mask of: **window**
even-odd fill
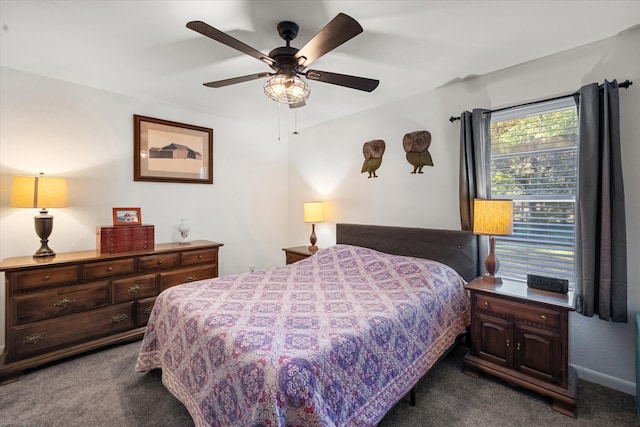
[[[572,97],[513,108],[493,113],[491,118],[490,183],[490,198],[514,199],[514,232],[512,236],[502,236],[496,239],[496,254],[500,262],[499,272],[502,277],[525,282],[528,273],[564,279],[568,279],[571,289],[575,284],[575,218],[577,183],[578,124],[576,106]]]

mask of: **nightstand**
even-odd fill
[[[288,265],[307,258],[312,255],[316,253],[309,251],[308,246],[300,246],[296,247],[284,248],[281,250],[285,251],[286,259],[286,264]]]
[[[563,294],[528,288],[526,284],[505,280],[500,284],[492,284],[477,278],[467,284],[471,299],[471,349],[463,360],[464,372],[477,378],[481,372],[493,375],[516,386],[529,389],[553,399],[553,409],[571,417],[576,417],[576,402],[577,378],[573,370],[568,369],[568,312],[573,310],[573,291]]]

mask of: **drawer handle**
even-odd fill
[[[31,335],[25,336],[23,339],[23,343],[28,345],[35,344],[47,338],[47,333],[45,332],[38,332]]]
[[[111,272],[113,269],[112,265],[111,267],[110,265],[107,269],[108,272]]]
[[[485,307],[489,307],[489,303],[485,301],[484,304]]]
[[[70,299],[65,297],[53,303],[54,306],[64,308],[76,302],[75,301],[74,299]]]
[[[541,320],[545,321],[547,320],[547,316],[543,314],[540,316]]]
[[[202,259],[202,255],[198,255],[197,257],[198,259]]]
[[[188,276],[184,278],[184,283],[187,283],[192,282],[196,280],[196,277],[192,275],[190,276]]]
[[[148,307],[144,310],[144,314],[146,315],[150,315],[152,311],[152,308],[154,307]]]
[[[138,293],[144,289],[144,286],[141,284],[135,284],[135,285],[129,288],[128,291],[130,293]]]
[[[518,341],[516,348],[519,352],[521,349],[521,345]]]
[[[158,260],[157,263],[157,265],[161,265],[162,264],[162,260]]]
[[[44,275],[44,280],[49,280],[51,278],[50,275],[46,275],[45,277]]]
[[[506,341],[506,347],[510,347],[510,341],[508,338]]]
[[[119,323],[127,319],[128,319],[128,315],[124,313],[120,313],[110,317],[112,323]]]

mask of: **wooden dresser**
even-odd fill
[[[0,364],[0,384],[12,381],[21,377],[25,369],[111,344],[134,340],[142,336],[156,296],[169,287],[189,282],[218,276],[218,255],[220,243],[200,240],[184,244],[172,243],[155,245],[154,250],[112,254],[101,254],[96,251],[60,253],[49,259],[35,259],[30,256],[4,259],[0,264],[0,270],[5,272],[6,299],[5,348]]]
[[[481,371],[495,376],[514,385],[532,390],[553,399],[553,409],[572,417],[576,417],[576,402],[577,378],[568,365],[568,312],[573,310],[573,291],[563,294],[527,288],[526,284],[504,280],[504,284],[490,284],[477,277],[465,287],[471,292],[472,315],[471,322],[471,351],[465,356],[463,364],[465,373],[475,376]]]

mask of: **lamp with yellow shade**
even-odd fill
[[[312,232],[310,238],[310,242],[311,244],[308,248],[310,252],[314,252],[318,250],[318,247],[316,246],[317,238],[315,232],[315,223],[324,222],[324,216],[323,201],[314,201],[312,202],[304,202],[304,223],[312,223]]]
[[[495,276],[499,268],[499,263],[495,253],[495,235],[511,235],[513,232],[513,201],[500,199],[474,199],[474,223],[473,230],[474,234],[483,235],[489,235],[490,247],[489,254],[485,261],[485,267],[488,273],[483,276],[483,280],[490,283],[502,283],[502,279]]]
[[[60,208],[68,206],[67,197],[67,187],[66,180],[62,178],[45,177],[42,173],[38,176],[15,176],[13,182],[12,193],[10,203],[10,207],[27,208],[40,208],[39,215],[34,217],[34,223],[37,235],[40,236],[41,246],[32,257],[37,258],[54,256],[55,252],[48,247],[48,239],[52,231],[53,223],[53,216],[48,213],[47,208]]]

